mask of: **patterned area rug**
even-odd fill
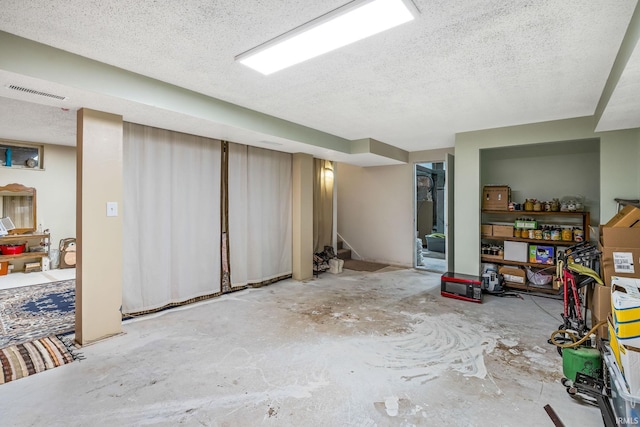
[[[0,350],[0,363],[2,367],[2,371],[0,377],[0,384],[2,384],[25,377],[72,362],[78,358],[82,358],[76,352],[75,348],[69,340],[55,336],[51,336],[24,343],[10,346]]]
[[[75,322],[75,279],[10,289],[0,290],[0,348],[18,344],[53,335],[65,334],[74,330]]]

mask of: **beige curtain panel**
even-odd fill
[[[327,160],[319,159],[314,159],[313,214],[313,235],[314,253],[322,252],[325,246],[331,246],[333,238],[333,192],[334,184],[333,163]]]

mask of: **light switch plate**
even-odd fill
[[[106,213],[107,217],[117,217],[118,215],[118,203],[116,202],[107,202],[106,207]]]

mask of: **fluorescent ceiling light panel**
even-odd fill
[[[267,75],[381,32],[412,20],[417,16],[417,11],[411,0],[355,0],[341,7],[242,54],[236,57],[236,61]]]

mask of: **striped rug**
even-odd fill
[[[2,372],[0,376],[0,385],[15,380],[66,364],[70,363],[78,357],[74,352],[73,344],[54,335],[28,342],[7,347],[0,350],[0,360],[2,367]]]

